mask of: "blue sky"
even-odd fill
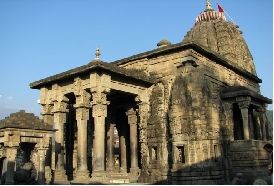
[[[0,109],[24,109],[39,115],[40,107],[37,103],[40,91],[29,89],[29,83],[40,79],[87,63],[93,59],[96,47],[101,47],[101,59],[109,62],[135,54],[156,48],[156,43],[165,37],[173,43],[181,42],[187,31],[193,26],[196,16],[205,9],[205,0],[140,0],[136,1],[122,0],[102,0],[98,1],[88,0],[0,0],[0,7],[0,86]],[[272,74],[273,46],[273,9],[272,0],[210,0],[216,10],[216,2],[221,3],[223,7],[240,27],[252,53],[257,70],[258,77],[262,78],[261,90],[263,95],[272,98],[273,82]]]

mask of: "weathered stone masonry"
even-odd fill
[[[231,184],[240,173],[244,184],[251,184],[259,178],[270,184],[270,178],[267,174],[267,166],[269,158],[263,147],[266,143],[270,143],[265,114],[266,108],[273,101],[260,94],[259,84],[262,80],[257,77],[254,62],[247,45],[238,26],[228,21],[222,13],[213,10],[208,0],[206,10],[198,16],[192,29],[187,33],[182,42],[173,44],[166,40],[159,41],[156,49],[110,63],[105,63],[99,59],[100,51],[96,50],[96,59],[83,66],[31,83],[31,88],[40,90],[40,100],[43,122],[37,121],[44,129],[31,130],[31,134],[23,129],[17,133],[18,129],[0,128],[0,151],[2,159],[2,183],[20,183],[20,171],[13,172],[14,162],[18,165],[16,169],[22,170],[33,162],[35,164],[28,171],[38,170],[38,174],[28,180],[43,183],[66,184],[75,183],[130,183],[128,182],[183,184]]]

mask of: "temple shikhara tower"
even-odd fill
[[[28,169],[37,172],[32,179],[41,183],[68,184],[73,183],[78,184],[101,183],[105,184],[118,183],[137,183],[200,184],[232,184],[238,179],[244,184],[252,184],[256,181],[270,183],[268,172],[269,155],[263,148],[266,143],[271,143],[266,115],[267,105],[273,101],[261,95],[259,83],[263,81],[258,78],[252,56],[238,26],[227,20],[222,11],[215,11],[207,0],[206,8],[196,19],[192,28],[178,44],[172,44],[167,40],[161,40],[155,49],[126,58],[108,63],[100,60],[100,49],[95,50],[96,58],[83,66],[30,83],[30,88],[40,90],[40,98],[42,121],[34,117],[33,127],[26,125],[28,129],[11,125],[16,119],[7,118],[1,121],[0,132],[2,175],[2,183],[18,183],[23,175],[22,171],[31,161],[33,168]],[[18,115],[27,115],[22,110]]]

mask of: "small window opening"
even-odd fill
[[[152,147],[151,151],[152,155],[151,158],[152,156],[152,160],[157,160],[158,159],[157,154],[157,147]]]

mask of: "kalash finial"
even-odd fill
[[[95,57],[96,55],[95,60],[100,60],[100,54],[101,56],[100,49],[98,48],[96,48]]]
[[[206,10],[204,11],[210,11],[214,10],[211,5],[210,0],[206,0]]]

